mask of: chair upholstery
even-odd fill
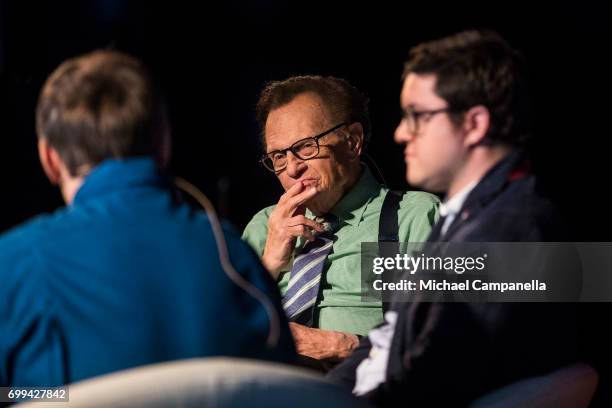
[[[581,363],[564,367],[544,376],[530,378],[511,384],[487,394],[472,403],[470,408],[501,408],[518,407],[541,408],[584,408],[588,407],[597,387],[598,379],[598,374],[591,366]]]
[[[69,402],[48,403],[40,402],[20,404],[19,408],[66,407],[186,407],[213,407],[217,408],[234,407],[261,407],[314,408],[331,406],[335,408],[354,407],[366,407],[366,403],[357,399],[347,392],[325,381],[319,374],[303,369],[279,364],[234,358],[201,358],[157,364],[127,370],[82,381],[69,386]]]

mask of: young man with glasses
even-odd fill
[[[365,335],[372,328],[382,322],[382,303],[378,301],[362,302],[360,264],[361,242],[377,242],[381,209],[389,190],[376,180],[368,168],[361,161],[362,152],[369,138],[370,130],[366,98],[346,81],[334,77],[300,76],[268,84],[261,94],[257,107],[265,152],[261,162],[271,172],[275,174],[285,191],[276,205],[264,209],[255,215],[244,231],[243,238],[252,245],[273,277],[277,280],[299,353],[310,358],[332,362],[346,357],[358,342],[358,335]],[[437,197],[423,192],[407,192],[398,203],[397,217],[398,235],[401,241],[421,242],[425,239],[437,217]]]
[[[567,239],[550,203],[536,192],[535,180],[521,151],[528,132],[526,80],[522,58],[501,38],[493,32],[466,31],[443,39],[422,44],[414,48],[405,67],[400,101],[404,114],[395,132],[395,141],[405,145],[406,179],[412,184],[430,191],[447,193],[440,210],[441,218],[432,231],[429,242],[477,242],[562,241]],[[520,379],[546,374],[557,368],[575,361],[577,354],[576,308],[571,304],[495,303],[438,303],[415,301],[396,302],[385,316],[385,323],[371,332],[349,358],[329,374],[330,378],[379,405],[440,405],[465,406],[488,391]]]

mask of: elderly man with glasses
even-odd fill
[[[284,306],[299,353],[318,366],[327,366],[346,357],[358,343],[358,338],[383,321],[383,306],[381,300],[365,301],[361,296],[361,242],[378,242],[381,211],[390,190],[376,180],[368,167],[361,162],[361,156],[369,138],[370,130],[366,98],[345,80],[332,77],[301,76],[267,84],[258,101],[257,110],[265,153],[261,160],[262,164],[278,178],[285,191],[276,205],[260,210],[246,227],[243,236],[261,257],[263,263],[279,284]],[[399,242],[421,242],[425,240],[437,218],[437,197],[423,192],[408,192],[397,196],[395,206],[390,206]]]

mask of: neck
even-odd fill
[[[66,204],[70,205],[73,201],[76,194],[82,185],[85,179],[85,176],[72,176],[64,166],[60,171],[60,178],[58,183],[61,191],[62,196]],[[91,169],[86,168],[87,172],[80,172],[77,174],[86,174]]]
[[[477,146],[470,151],[462,167],[456,172],[447,192],[446,198],[449,199],[473,182],[479,180],[494,166],[512,152],[511,147],[500,145],[495,146]]]

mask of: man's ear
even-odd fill
[[[363,147],[364,136],[363,131],[363,126],[358,121],[347,126],[348,134],[346,140],[349,150],[351,158],[357,158],[361,155]]]
[[[39,159],[46,176],[53,185],[59,185],[60,179],[62,162],[58,152],[48,142],[46,138],[42,137],[38,141],[38,149]]]
[[[487,134],[490,128],[490,112],[484,105],[478,105],[469,109],[464,116],[463,128],[466,135],[464,141],[466,147],[472,147],[481,143]]]

